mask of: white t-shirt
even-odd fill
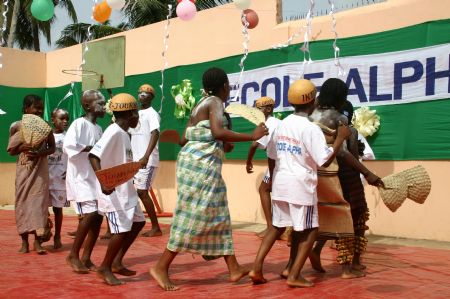
[[[133,155],[131,147],[130,138],[127,132],[114,123],[109,126],[90,152],[92,154],[100,158],[102,169],[104,169],[123,164],[133,161]],[[98,209],[102,212],[111,212],[121,210],[127,210],[137,206],[138,200],[138,196],[133,184],[132,178],[129,181],[116,187],[114,192],[109,195],[103,194],[99,183],[97,184],[98,200]]]
[[[55,152],[48,156],[49,176],[49,190],[55,190],[66,191],[66,181],[65,179],[67,167],[67,158],[68,160],[67,154],[63,152],[63,144],[66,132],[61,133],[53,133],[55,140]]]
[[[272,199],[302,205],[313,205],[317,203],[317,166],[323,165],[330,157],[333,153],[333,148],[327,146],[325,138],[320,128],[305,117],[292,114],[283,120],[273,134],[267,148],[267,153],[269,158],[276,160],[272,189]]]
[[[262,137],[258,140],[256,141],[258,145],[258,148],[265,150],[266,150],[268,144],[275,130],[279,125],[281,122],[282,121],[274,117],[270,116],[266,121],[265,124],[268,129],[269,133],[269,134]]]
[[[363,160],[375,160],[375,156],[373,151],[367,141],[365,137],[359,133],[358,134],[358,140],[362,142],[365,146],[363,153],[363,156],[360,158]]]
[[[97,186],[97,179],[88,158],[88,152],[82,152],[88,146],[93,146],[100,138],[102,134],[102,129],[98,124],[94,124],[83,117],[82,117],[75,120],[70,126],[66,134],[63,145],[63,150],[68,156],[66,179],[67,196],[67,200],[81,202],[95,200],[97,199],[96,184]]]
[[[160,117],[158,113],[151,107],[139,111],[139,122],[136,128],[130,128],[129,132],[131,135],[131,144],[135,161],[139,161],[145,154],[151,138],[151,132],[155,130],[160,130]],[[159,163],[159,155],[158,142],[150,155],[149,160],[147,166],[158,167]]]

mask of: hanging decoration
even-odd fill
[[[102,0],[104,1],[99,4],[95,5],[93,12],[93,17],[97,22],[102,23],[106,22],[109,18],[111,14],[112,10],[110,6],[108,4],[106,0]]]
[[[54,8],[55,8],[54,4],[52,0],[33,0],[31,6],[30,10],[33,17],[40,21],[47,21],[51,19],[53,17],[54,13]]]
[[[338,70],[338,76],[344,76],[345,72],[342,66],[341,66],[339,58],[340,54],[340,49],[337,45],[338,35],[336,28],[336,19],[334,13],[334,8],[335,8],[333,0],[328,0],[328,2],[330,6],[330,11],[329,15],[331,16],[332,20],[332,26],[331,30],[334,34],[335,38],[334,39],[333,45],[334,53],[334,63]]]
[[[189,116],[191,111],[195,104],[195,99],[193,95],[192,96],[193,89],[191,81],[188,79],[184,79],[181,83],[177,85],[173,85],[171,89],[171,93],[174,98],[176,105],[175,104],[174,116],[178,119],[182,119]]]
[[[60,100],[56,107],[57,108],[59,108],[62,103],[70,97],[73,96],[73,90],[75,82],[73,81],[72,80],[70,88],[66,95]]]
[[[107,3],[109,7],[113,8],[112,9],[120,11],[126,4],[126,0],[106,0]]]
[[[196,9],[196,5],[192,2],[188,0],[181,0],[183,1],[179,2],[176,8],[176,13],[179,18],[184,21],[188,21],[195,17],[197,11]]]
[[[376,132],[377,132],[380,126],[380,117],[376,114],[376,110],[372,110],[368,107],[360,107],[354,111],[354,114],[352,119],[352,123],[354,127],[359,133],[365,137],[372,136]]]
[[[249,8],[251,4],[251,0],[235,0],[233,1],[236,7],[241,10],[245,10]]]
[[[1,42],[0,46],[4,47],[6,43],[5,39],[4,38],[4,32],[6,31],[7,27],[7,19],[6,14],[7,16],[9,0],[4,0],[3,3],[3,14],[2,12],[3,18],[3,23],[1,29]],[[3,66],[2,62],[1,60],[3,55],[0,51],[0,70]],[[2,111],[4,112],[3,109]]]
[[[162,54],[163,62],[163,66],[161,70],[161,82],[160,86],[161,92],[161,99],[159,113],[160,115],[162,112],[163,104],[164,98],[165,100],[164,93],[164,72],[165,70],[168,66],[167,54],[168,46],[169,33],[170,19],[173,13],[173,6],[169,4],[168,7],[168,13],[166,17],[166,23],[164,28],[163,49]]]
[[[312,21],[315,2],[314,0],[310,0],[310,5],[306,18],[306,28],[304,34],[304,42],[301,48],[300,48],[302,52],[303,50],[304,56],[303,65],[301,77],[303,78],[305,73],[306,65],[312,63],[311,55],[309,46],[309,42],[312,35]]]
[[[258,15],[257,14],[254,10],[250,9],[245,9],[244,12],[246,16],[246,20],[247,20],[249,24],[248,29],[252,29],[256,27],[258,25],[259,19]],[[241,24],[245,25],[244,23]]]

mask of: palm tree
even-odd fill
[[[7,17],[7,29],[4,35],[8,37],[7,47],[12,47],[15,45],[22,49],[33,49],[36,51],[40,51],[40,47],[39,34],[42,33],[46,41],[50,46],[51,42],[51,38],[50,29],[52,24],[56,19],[55,15],[51,20],[43,22],[36,20],[32,15],[30,9],[32,0],[9,0],[9,9]],[[71,0],[53,0],[55,5],[63,8],[67,11],[68,15],[73,22],[77,22],[77,15],[73,4]]]
[[[57,48],[63,48],[71,46],[85,42],[88,38],[88,29],[91,25],[91,31],[92,35],[91,39],[96,39],[121,32],[126,30],[126,24],[123,23],[116,27],[111,26],[109,21],[104,22],[106,23],[93,25],[86,23],[77,23],[71,24],[65,27],[61,33],[60,38],[56,42]]]

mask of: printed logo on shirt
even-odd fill
[[[300,146],[291,144],[292,143],[278,141],[277,144],[277,151],[280,152],[288,152],[294,155],[302,155],[301,149]]]

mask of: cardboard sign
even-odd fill
[[[110,190],[126,182],[132,178],[137,173],[140,168],[140,162],[131,162],[105,169],[100,170],[95,173],[99,181],[104,188]]]

